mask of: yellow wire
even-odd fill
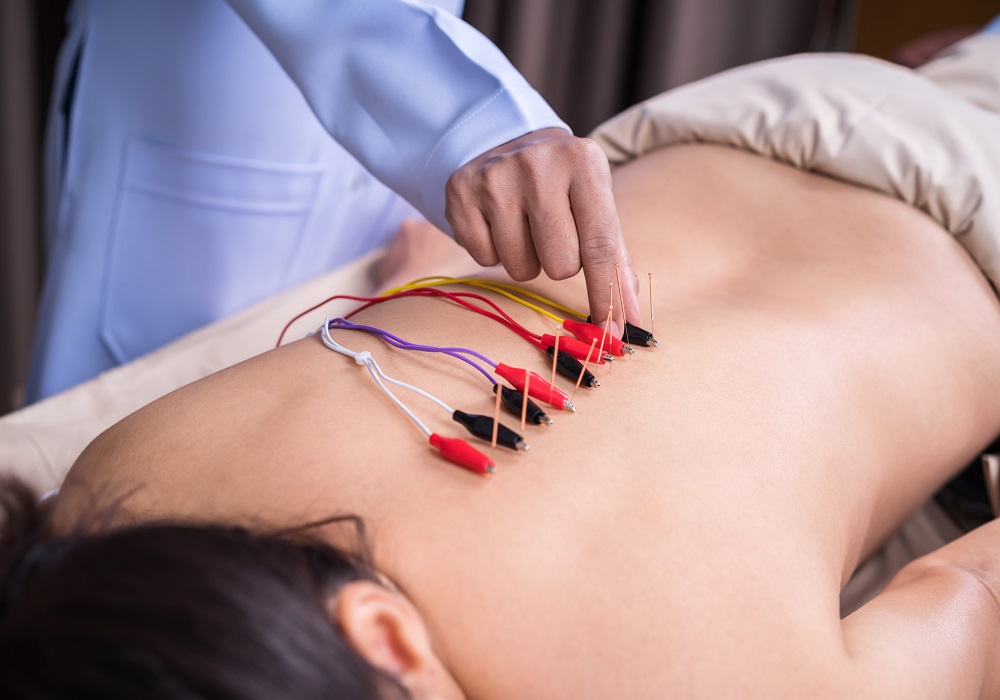
[[[534,299],[564,313],[582,318],[587,318],[585,314],[560,304],[552,300],[514,285],[472,278],[454,278],[443,276],[432,276],[417,279],[384,292],[384,296],[432,284],[448,285],[453,284],[464,284],[492,291],[508,298],[560,323],[565,320],[552,313],[515,295],[520,294],[529,298]]]
[[[525,289],[510,284],[485,280],[471,279],[466,278],[459,280],[469,284],[473,284],[476,286],[482,286],[486,288],[505,289],[515,292],[536,300],[564,313],[582,318],[586,318],[587,314],[562,305],[550,299]]]
[[[436,281],[442,281],[445,283],[452,278],[441,276],[429,276],[416,279],[410,282],[390,289],[382,293],[380,296],[389,296],[396,293],[421,286],[425,286],[429,283]]]

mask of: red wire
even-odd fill
[[[309,313],[334,300],[343,299],[365,302],[363,305],[347,314],[344,318],[348,318],[374,305],[398,298],[414,296],[430,296],[446,298],[466,308],[505,325],[526,340],[544,350],[540,335],[528,330],[515,321],[493,301],[481,295],[465,292],[448,292],[432,287],[421,287],[379,297],[364,297],[349,295],[336,295],[329,297],[298,314],[288,321],[279,335],[276,346],[280,346],[285,334],[293,323]],[[496,314],[463,300],[459,297],[473,298],[487,304],[497,311]]]
[[[539,335],[529,331],[509,317],[490,300],[475,294],[467,293],[452,293],[430,287],[402,291],[395,294],[379,298],[353,311],[344,318],[348,318],[373,305],[389,299],[411,296],[436,297],[446,298],[470,310],[485,316],[506,326],[527,341],[543,349]],[[499,315],[460,299],[461,296],[468,296],[476,298],[498,309]]]
[[[334,295],[325,299],[292,317],[283,328],[278,337],[275,347],[280,346],[285,334],[293,323],[309,313],[332,301],[340,299],[345,299],[357,301],[363,301],[370,302],[376,300],[370,297],[363,297],[348,295]]]
[[[432,290],[437,293],[440,293],[450,298],[459,296],[473,298],[482,301],[490,306],[511,325],[520,329],[532,337],[540,340],[541,335],[529,331],[511,317],[497,304],[488,298],[476,293],[466,292],[445,292],[436,288],[430,287],[418,288],[423,289]]]
[[[509,323],[515,325],[530,335],[537,338],[540,336],[529,331],[519,324],[493,301],[481,295],[468,292],[447,292],[434,287],[417,287],[410,290],[406,290],[387,296],[378,298],[378,300],[395,298],[401,296],[422,295],[446,297],[469,308],[473,307],[458,301],[457,297],[470,297],[486,303],[496,310],[498,314]],[[349,313],[347,318],[367,308],[373,304],[367,304]],[[495,319],[495,316],[490,316]]]
[[[545,348],[541,343],[541,336],[528,330],[515,321],[497,305],[487,298],[477,294],[462,292],[448,292],[432,287],[423,287],[403,291],[377,299],[356,309],[344,318],[349,318],[373,305],[389,299],[408,296],[425,296],[444,297],[464,307],[505,325],[528,341],[543,349]],[[499,313],[495,314],[487,310],[464,301],[458,297],[470,297],[488,304]]]
[[[490,300],[477,294],[461,292],[450,293],[427,287],[427,291],[433,291],[433,296],[443,296],[456,303],[505,325],[530,343],[544,350],[545,346],[541,343],[541,335],[531,332],[515,321]],[[498,315],[462,300],[457,297],[470,297],[485,302],[497,310]]]

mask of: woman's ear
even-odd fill
[[[406,687],[415,698],[463,697],[433,650],[429,636],[420,614],[404,596],[397,591],[371,581],[356,581],[344,585],[329,605],[329,613],[338,624],[348,642],[368,663],[394,677]]]

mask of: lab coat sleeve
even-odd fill
[[[278,60],[299,88],[328,132],[381,181],[404,197],[441,229],[452,233],[444,218],[446,181],[457,168],[492,148],[541,127],[568,128],[490,41],[462,20],[441,9],[410,0],[227,0]]]

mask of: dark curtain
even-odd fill
[[[465,19],[493,40],[577,133],[582,135],[624,108],[660,92],[731,67],[771,57],[812,50],[847,50],[852,44],[857,0],[466,0]]]
[[[31,331],[38,290],[39,248],[39,136],[41,125],[39,114],[34,0],[3,0],[0,4],[0,414],[13,409],[20,401],[19,391],[26,370]]]

